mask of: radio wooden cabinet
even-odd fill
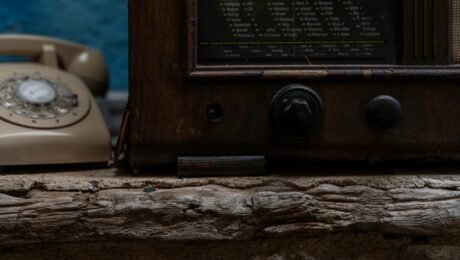
[[[264,156],[269,162],[330,162],[408,160],[420,161],[433,160],[456,160],[460,158],[460,66],[460,0],[376,0],[372,1],[298,0],[130,0],[130,46],[131,72],[128,135],[128,157],[133,166],[137,168],[178,163],[176,158],[186,156]]]

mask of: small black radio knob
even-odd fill
[[[274,97],[272,101],[272,118],[274,126],[279,132],[287,136],[295,138],[302,138],[306,137],[321,125],[323,118],[323,107],[321,99],[317,93],[308,87],[301,85],[290,85],[280,90]]]
[[[386,130],[390,129],[396,126],[399,122],[402,116],[402,109],[399,101],[394,98],[390,96],[385,95],[381,95],[374,98],[369,102],[366,113],[366,118],[367,122],[370,127],[379,129]]]

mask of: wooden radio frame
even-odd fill
[[[214,65],[196,65],[194,54],[196,22],[195,11],[196,0],[130,0],[130,40],[131,76],[129,108],[128,158],[135,168],[178,163],[178,157],[191,156],[221,156],[260,155],[277,162],[372,161],[401,160],[456,160],[460,158],[460,107],[456,105],[460,97],[460,89],[457,82],[460,77],[460,67],[454,64],[449,22],[449,7],[452,0],[425,0],[431,3],[437,3],[431,24],[425,24],[420,28],[410,29],[420,18],[415,19],[411,12],[421,15],[416,7],[421,0],[404,0],[403,30],[411,32],[400,39],[403,51],[398,64],[364,65],[243,65],[218,66]],[[304,139],[285,137],[273,128],[270,112],[273,98],[282,88],[290,85],[306,85],[321,96],[324,106],[324,120],[319,129]],[[399,126],[389,130],[371,129],[366,123],[365,114],[370,100],[379,95],[389,95],[399,100],[402,106],[403,116]],[[211,118],[208,112],[213,105],[224,112],[220,118]],[[423,44],[415,43],[418,38],[423,39]],[[433,51],[425,52],[428,47]]]

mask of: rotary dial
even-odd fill
[[[73,93],[64,83],[59,80],[54,80],[38,75],[24,75],[11,78],[0,84],[0,105],[15,114],[34,119],[51,119],[58,118],[67,114],[78,105],[78,96]]]

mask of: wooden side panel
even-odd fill
[[[404,0],[403,5],[403,64],[443,64],[445,65],[449,63],[449,38],[450,6],[451,0]]]
[[[159,162],[174,161],[175,157],[166,150],[178,142],[176,134],[177,124],[180,124],[180,115],[184,110],[184,101],[178,91],[182,84],[182,59],[181,8],[181,0],[129,0],[130,10],[130,85],[129,94],[130,124],[129,147],[130,157],[136,162]],[[160,153],[155,151],[165,151]]]
[[[450,37],[450,25],[451,19],[450,15],[451,5],[451,0],[436,0],[435,10],[435,26],[434,24],[435,32],[435,51],[436,55],[435,60],[436,64],[448,64],[450,60],[450,45],[449,41]]]
[[[452,33],[451,40],[452,54],[452,58],[454,63],[460,63],[460,1],[458,0],[450,0],[452,1],[451,10],[451,17],[452,25],[451,29]]]
[[[403,60],[404,64],[410,64],[415,58],[415,30],[414,32],[415,26],[415,22],[414,18],[415,14],[415,11],[413,7],[416,0],[404,0],[403,3],[403,34]]]

